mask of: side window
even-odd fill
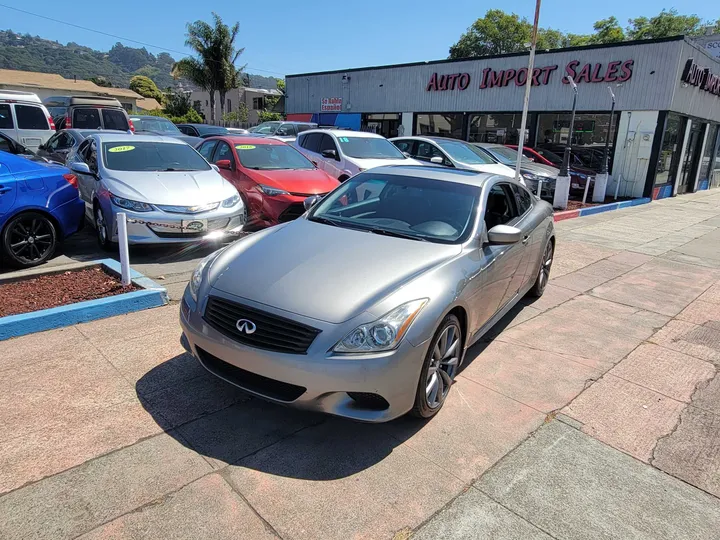
[[[11,153],[13,153],[13,149],[9,140],[4,137],[0,137],[0,151]],[[1,168],[2,164],[0,164]]]
[[[0,104],[0,129],[10,129],[14,128],[13,118],[11,113],[11,109],[9,104]]]
[[[430,161],[434,157],[439,157],[443,159],[443,162],[445,162],[445,157],[443,153],[436,147],[428,142],[420,141],[417,145],[417,149],[414,157],[426,161]]]
[[[60,140],[63,134],[57,133],[51,137],[45,144],[45,148],[46,150],[51,152],[55,151],[60,143]]]
[[[331,136],[323,133],[320,143],[318,151],[321,153],[326,150],[333,150],[337,153],[337,148],[335,143]]]
[[[517,210],[519,215],[523,215],[527,211],[529,210],[532,205],[532,198],[529,192],[521,186],[513,184],[512,187],[514,193]]]
[[[92,172],[96,173],[98,172],[97,153],[97,147],[95,142],[92,138],[82,154],[83,158]]]
[[[15,104],[15,111],[18,127],[19,129],[38,130],[50,130],[49,125],[45,113],[42,108],[29,105],[21,105]]]
[[[305,136],[304,144],[304,148],[312,152],[319,153],[319,147],[321,139],[324,134],[318,133],[310,133]]]
[[[232,150],[228,144],[223,142],[219,142],[214,156],[214,164],[221,160],[230,160],[232,167],[236,163],[233,155]]]
[[[99,110],[94,108],[82,108],[73,110],[72,127],[76,129],[97,129],[102,128],[100,118]]]
[[[299,135],[296,140],[297,145],[304,148],[305,138],[305,136],[301,135]]]
[[[217,143],[216,141],[208,141],[210,142],[203,143],[198,150],[201,155],[209,162],[211,161],[213,151]]]
[[[86,139],[86,140],[82,142],[78,148],[77,153],[77,154],[81,159],[87,163],[87,154],[89,147],[90,143],[90,139]]]
[[[298,134],[308,130],[313,129],[313,126],[306,124],[298,124],[297,127]]]
[[[279,136],[295,136],[296,134],[295,126],[292,124],[282,124],[278,129],[275,134]]]
[[[487,201],[484,219],[488,230],[497,225],[508,223],[518,215],[515,206],[515,197],[510,184],[504,183],[498,183],[491,188]]]
[[[126,131],[130,128],[124,112],[117,109],[102,109],[102,113],[104,126],[104,129]]]
[[[57,148],[64,150],[72,148],[75,144],[75,140],[71,134],[67,133],[63,133],[58,144]]]
[[[408,154],[412,155],[413,145],[415,141],[411,140],[400,140],[392,142],[401,152],[409,153]]]

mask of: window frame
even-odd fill
[[[237,159],[236,159],[233,147],[224,140],[218,140],[213,153],[213,159],[211,163],[216,164],[220,160],[218,157],[219,151],[223,145],[227,146],[230,152],[231,171],[235,169],[237,165]]]
[[[316,132],[312,133],[306,133],[303,137],[304,149],[315,154],[319,154],[319,150],[320,142],[322,139],[323,133]],[[307,146],[308,142],[313,139],[310,137],[317,137],[317,143],[315,146],[315,150]]]
[[[210,140],[202,143],[197,149],[197,150],[206,161],[211,162],[213,156],[218,142],[217,140]],[[202,151],[203,147],[211,147],[209,154],[209,156],[204,155]]]
[[[24,103],[14,103],[15,115],[16,129],[27,131],[49,131],[50,128],[47,115],[41,106]],[[21,127],[21,116],[20,111],[24,109],[31,109],[37,112],[43,120],[45,127]]]
[[[0,129],[5,129],[9,130],[11,129],[15,129],[15,116],[12,105],[9,103],[0,103],[0,107],[7,107],[8,113],[7,119],[9,120],[10,124],[9,126],[1,126],[0,124]]]
[[[516,206],[516,212],[519,214],[518,217],[519,220],[525,217],[528,213],[532,211],[534,204],[534,200],[532,194],[523,186],[519,184],[513,183],[511,186],[514,193]],[[521,207],[520,206],[521,198],[523,194],[527,196],[527,200],[529,203],[528,207],[520,214]]]
[[[498,186],[503,190],[513,216],[506,222],[493,225],[493,227],[499,224],[513,226],[525,215],[520,216],[511,182],[500,180],[488,185],[487,192],[484,196],[483,205],[483,209],[481,217],[486,234],[492,227],[487,227],[487,223],[485,219],[489,199],[493,189]]]
[[[334,150],[339,159],[340,155],[337,144],[333,137],[329,134],[325,133],[321,135],[320,142],[317,153],[322,154],[323,151],[328,150]],[[333,148],[323,148],[323,143],[328,139]]]
[[[124,109],[120,109],[108,107],[100,108],[100,113],[103,129],[116,129],[118,128],[108,128],[106,125],[106,113],[120,114],[124,120],[127,127],[124,129],[118,129],[120,131],[125,131],[129,130],[129,119]]]

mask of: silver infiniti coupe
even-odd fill
[[[525,295],[542,296],[553,260],[555,241],[551,207],[510,178],[486,173],[413,166],[379,167],[354,176],[318,202],[306,200],[309,211],[299,219],[241,239],[200,262],[184,294],[180,313],[184,345],[209,372],[254,394],[273,401],[369,422],[387,421],[409,412],[428,419],[442,407],[463,360],[465,351]]]

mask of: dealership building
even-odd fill
[[[429,134],[479,142],[518,144],[525,85],[532,80],[525,145],[560,151],[570,136],[576,152],[590,166],[597,166],[605,143],[609,139],[612,177],[606,192],[624,197],[664,197],[720,185],[720,59],[712,57],[702,45],[681,36],[671,38],[538,51],[532,73],[528,74],[528,52],[459,60],[446,60],[292,75],[286,78],[286,118],[380,133],[386,137]],[[573,133],[569,134],[573,91],[565,76],[571,74],[578,87],[577,110]],[[615,113],[611,123],[611,87],[616,99]]]

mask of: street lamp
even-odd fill
[[[608,166],[609,160],[609,145],[614,117],[614,112],[616,103],[616,99],[611,87],[607,86],[612,100],[610,115],[610,118],[606,135],[601,172],[597,175],[596,175],[592,199],[593,202],[604,202],[606,193],[606,189],[609,176]]]
[[[567,209],[570,186],[569,165],[572,141],[578,92],[577,86],[572,77],[568,75],[566,77],[573,90],[573,98],[572,111],[567,142],[564,151],[561,169],[556,181],[555,191],[553,201],[553,207],[561,209]]]

